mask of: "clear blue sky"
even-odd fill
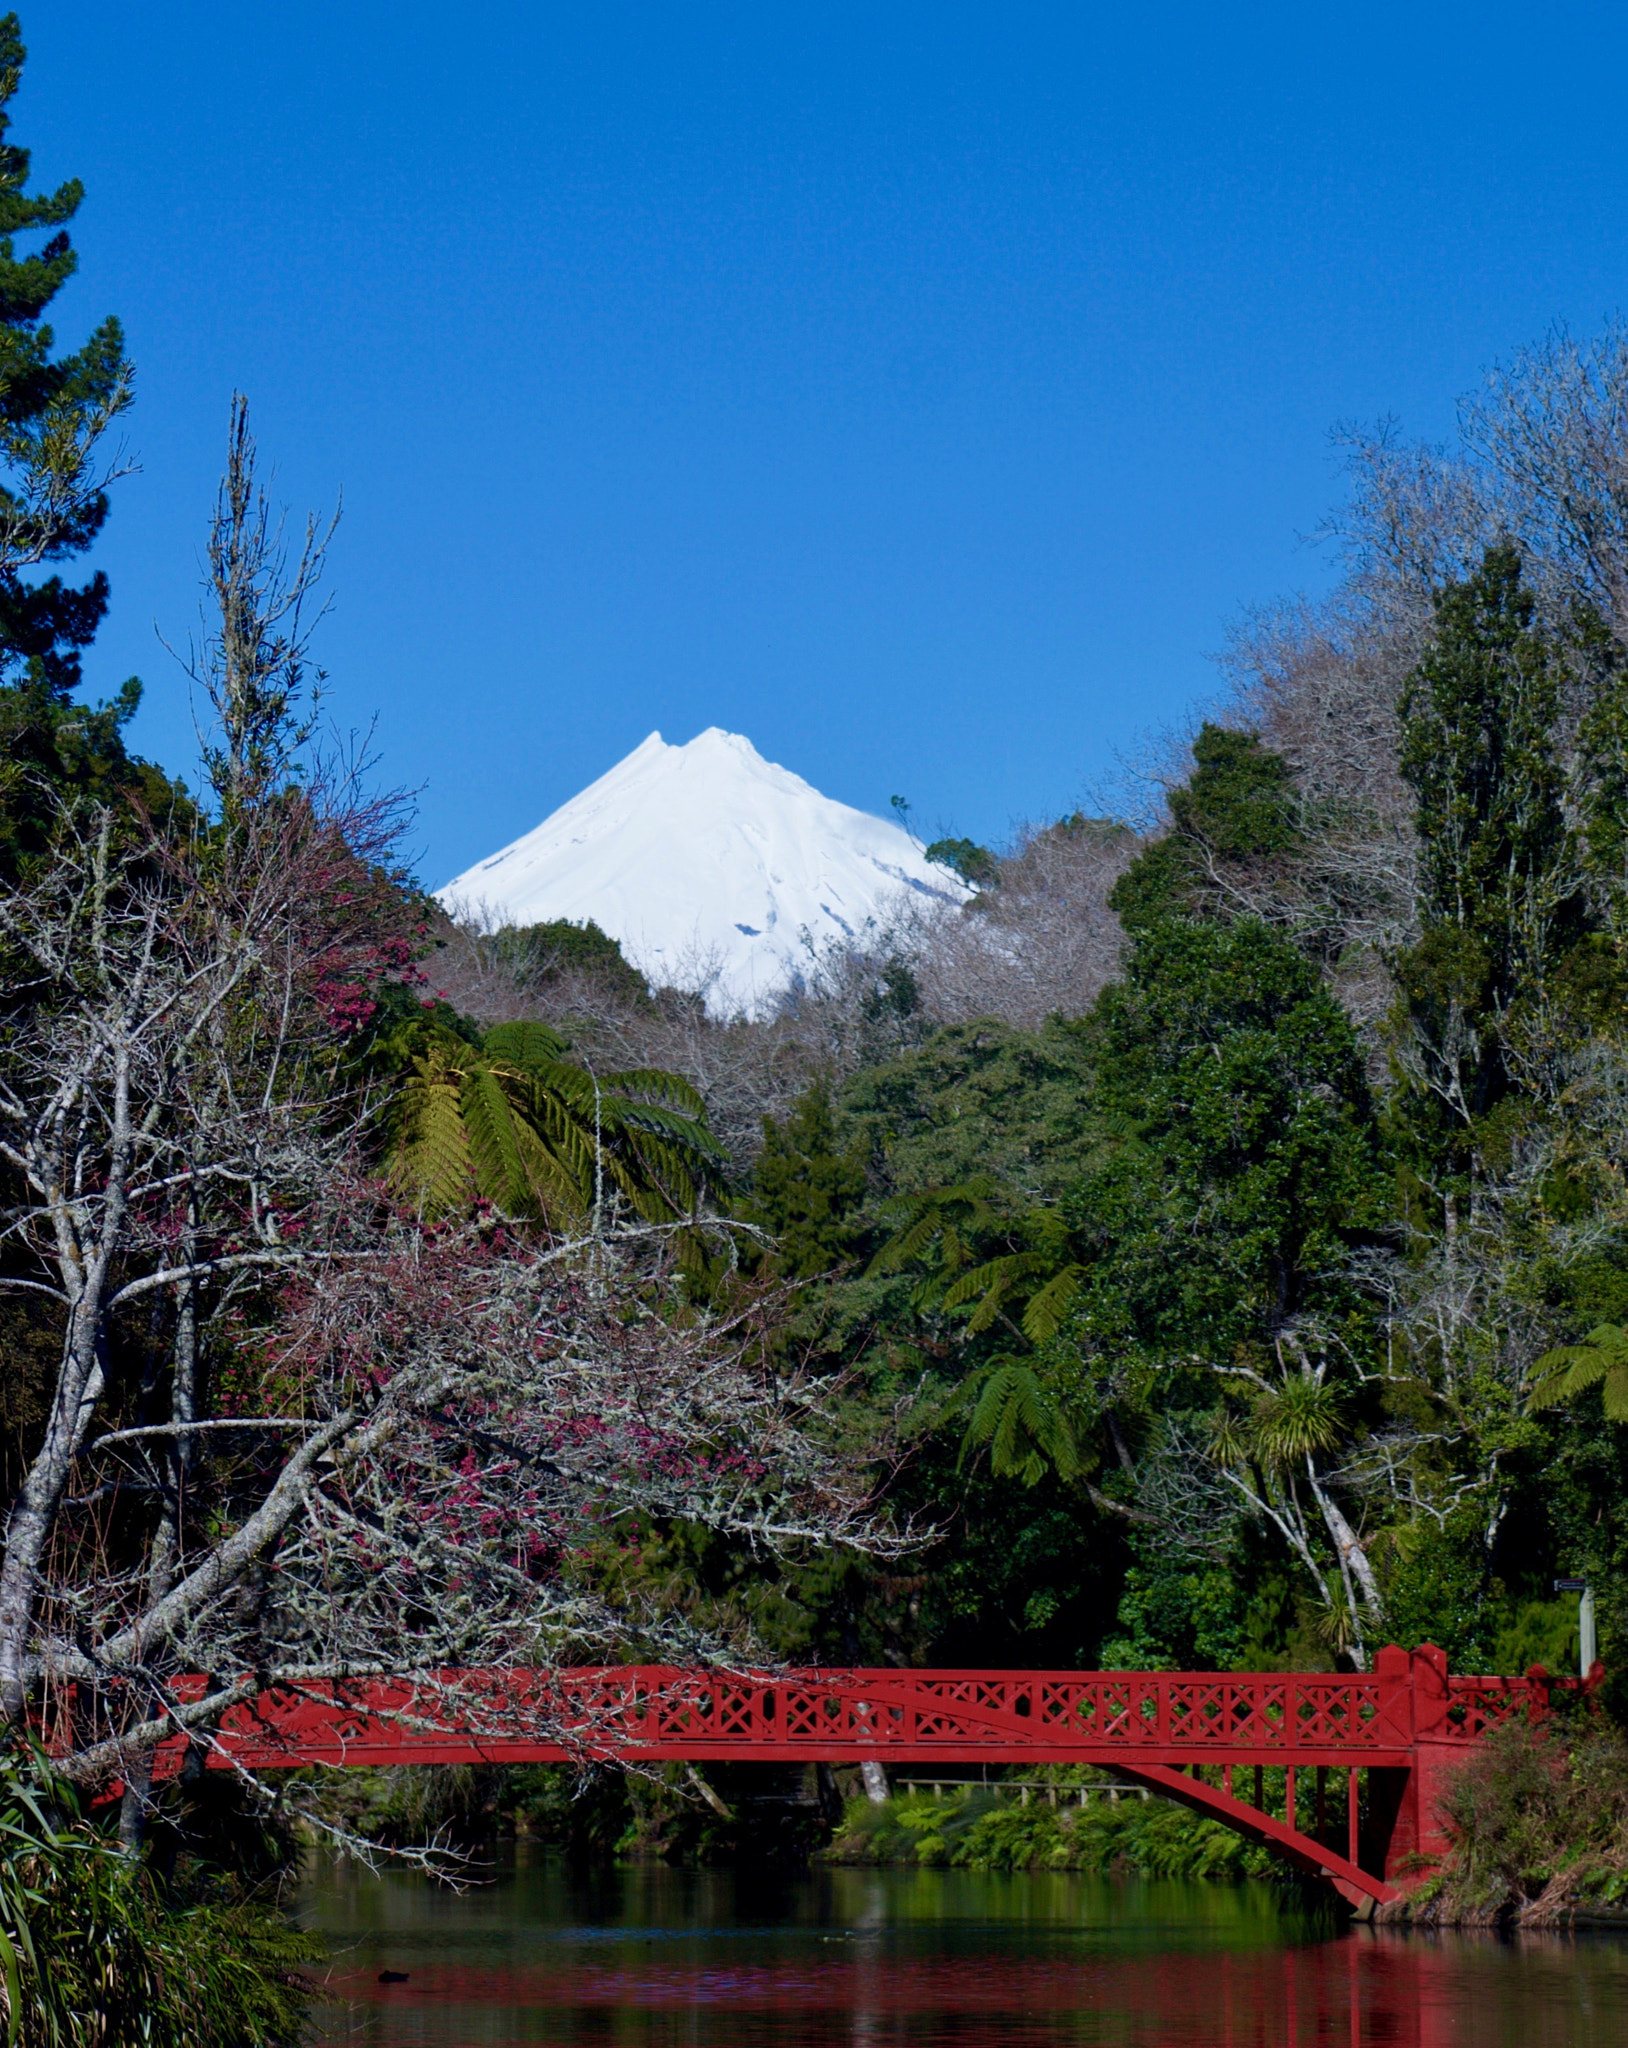
[[[1388,413],[1437,438],[1482,368],[1562,319],[1587,330],[1628,301],[1627,13],[1619,6],[1067,6],[485,5],[38,0],[20,10],[31,57],[16,124],[42,182],[82,176],[81,277],[59,303],[65,340],[107,310],[125,319],[141,383],[129,433],[143,473],[121,487],[102,553],[115,608],[88,666],[96,695],[136,670],[149,685],[137,743],[183,770],[193,750],[184,687],[153,631],[183,639],[196,617],[198,556],[234,385],[246,391],[279,494],[298,509],[345,499],[322,649],[342,723],[377,717],[386,780],[422,787],[418,848],[433,884],[530,826],[655,728],[676,741],[722,723],[836,796],[877,811],[905,792],[923,826],[1000,838],[1014,818],[1056,814],[1111,776],[1116,756],[1216,687],[1206,658],[1241,605],[1327,580],[1322,553],[1300,544],[1337,492],[1328,427]]]

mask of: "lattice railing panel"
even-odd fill
[[[1453,1677],[1449,1679],[1447,1710],[1436,1733],[1448,1740],[1473,1741],[1487,1730],[1512,1719],[1530,1715],[1532,1702],[1531,1686],[1525,1681],[1494,1677]]]
[[[1001,1673],[908,1671],[724,1672],[643,1667],[460,1673],[276,1692],[227,1716],[222,1742],[261,1762],[411,1760],[415,1753],[471,1756],[828,1757],[868,1754],[1047,1760],[1160,1761],[1180,1769],[1205,1760],[1338,1762],[1347,1757],[1397,1762],[1420,1741],[1462,1744],[1518,1714],[1542,1715],[1553,1680],[1451,1677],[1438,1654],[1386,1652],[1375,1674]]]

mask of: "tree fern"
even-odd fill
[[[597,1076],[569,1057],[567,1042],[542,1023],[516,1022],[497,1025],[476,1045],[435,1024],[425,1024],[407,1049],[411,1064],[394,1104],[388,1136],[387,1171],[393,1187],[429,1215],[445,1215],[479,1197],[507,1216],[563,1227],[579,1227],[599,1204],[620,1201],[646,1220],[672,1221],[693,1211],[719,1158],[698,1093],[679,1077],[648,1068]]]
[[[1534,1370],[1539,1375],[1528,1404],[1534,1410],[1568,1403],[1592,1386],[1600,1384],[1604,1416],[1613,1422],[1628,1422],[1628,1329],[1604,1323],[1591,1330],[1581,1344],[1552,1349],[1537,1361]]]
[[[1079,1476],[1084,1465],[1066,1412],[1030,1364],[1002,1360],[966,1382],[951,1408],[971,1406],[972,1412],[963,1437],[960,1463],[975,1450],[988,1447],[991,1471],[998,1477],[1014,1477],[1033,1487],[1051,1470],[1066,1483]]]
[[[436,1045],[413,1062],[396,1099],[388,1169],[391,1183],[433,1214],[444,1214],[468,1198],[474,1187],[474,1170],[461,1104],[463,1075],[442,1045]]]
[[[1020,1319],[1024,1335],[1036,1345],[1055,1335],[1066,1319],[1084,1276],[1084,1268],[1073,1259],[1067,1229],[1054,1209],[1043,1207],[1015,1216],[997,1205],[993,1184],[979,1179],[899,1197],[884,1205],[881,1213],[901,1225],[872,1261],[871,1273],[897,1272],[913,1264],[926,1267],[915,1305],[950,1312],[971,1309],[965,1326],[970,1337],[988,1331],[1010,1302],[1024,1301]],[[1007,1247],[990,1254],[983,1248],[993,1236]]]

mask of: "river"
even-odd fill
[[[324,1866],[306,1884],[301,1918],[324,1931],[336,1951],[316,2040],[384,2048],[505,2048],[512,2043],[614,2044],[619,2048],[831,2048],[1050,2048],[1063,2043],[1122,2048],[1457,2048],[1620,2048],[1628,2039],[1628,1936],[1419,1935],[1345,1926],[1300,1912],[1269,1887],[1110,1882],[1069,1875],[833,1870],[800,1873],[617,1868],[574,1874],[555,1861],[520,1857],[483,1888],[455,1895],[412,1876]]]

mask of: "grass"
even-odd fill
[[[143,2044],[143,2048],[277,2048],[300,2039],[312,1994],[304,1966],[320,1958],[321,1946],[264,1905],[222,1883],[214,1896],[184,1896],[120,1853],[117,1845],[78,1812],[70,1790],[54,1782],[37,1757],[14,1753],[0,1760],[0,2034],[18,2048],[78,2048],[78,2044]]]

